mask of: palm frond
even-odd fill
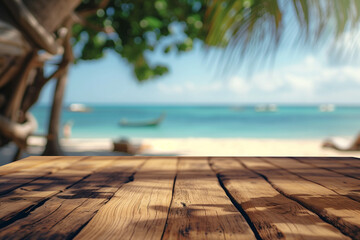
[[[282,0],[209,0],[207,3],[207,10],[205,22],[208,29],[208,34],[206,40],[207,45],[214,46],[227,47],[226,55],[229,61],[246,56],[266,57],[277,50],[280,43],[284,40],[284,29],[297,29],[297,34],[296,42],[314,44],[329,40],[337,40],[342,34],[350,29],[358,27],[360,18],[360,0],[294,0],[290,1]]]

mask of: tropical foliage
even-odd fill
[[[171,51],[184,52],[192,49],[194,39],[204,40],[206,37],[206,31],[203,22],[206,8],[203,2],[198,0],[166,1],[167,0],[145,1],[140,0],[132,1],[116,0],[110,1],[105,8],[98,9],[97,7],[100,2],[95,0],[89,0],[82,3],[77,10],[83,18],[81,22],[74,25],[73,30],[73,35],[75,39],[75,43],[79,46],[81,53],[78,59],[89,60],[101,58],[106,50],[110,49],[116,51],[120,56],[124,58],[133,66],[135,75],[140,82],[169,72],[167,66],[160,64],[150,64],[145,54],[154,50],[165,37],[169,41],[162,47],[165,54]],[[176,29],[180,29],[182,34],[176,34]],[[90,9],[96,9],[91,15]]]

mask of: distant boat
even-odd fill
[[[130,127],[153,127],[158,125],[162,122],[165,117],[165,114],[163,113],[156,119],[148,121],[131,122],[124,118],[125,119],[121,119],[120,124],[121,126]]]
[[[274,104],[269,104],[267,105],[259,105],[255,107],[255,111],[258,112],[276,112],[277,110],[277,106]]]
[[[91,112],[92,110],[92,109],[88,107],[83,104],[73,103],[75,104],[70,104],[68,108],[69,111],[74,112]]]
[[[319,111],[322,112],[331,112],[335,111],[336,108],[334,104],[321,104],[319,107]]]

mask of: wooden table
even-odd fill
[[[85,239],[282,239],[360,239],[360,159],[352,158],[287,158],[213,157],[209,158],[181,157],[32,157],[0,167],[0,239],[62,239],[66,238]]]

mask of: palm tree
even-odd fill
[[[320,44],[326,41],[337,41],[345,32],[356,29],[359,25],[360,13],[360,0],[328,0],[324,1],[318,0],[245,0],[241,1],[235,0],[215,0],[213,1],[208,1],[209,5],[206,14],[206,18],[209,26],[208,34],[206,40],[207,45],[223,46],[227,46],[227,59],[240,60],[245,57],[249,57],[253,56],[255,59],[268,56],[276,51],[280,43],[291,39],[283,39],[289,34],[284,34],[286,29],[297,29],[292,33],[296,35],[294,44],[306,43],[310,45]],[[229,65],[227,61],[225,64]]]
[[[63,92],[63,88],[66,71],[70,62],[72,53],[69,43],[71,34],[71,14],[80,3],[80,0],[66,0],[62,1],[50,0],[41,0],[37,1],[27,0],[5,0],[0,3],[1,14],[0,21],[1,25],[0,34],[0,57],[3,61],[0,64],[0,92],[2,99],[2,103],[0,107],[0,146],[6,144],[10,141],[14,141],[17,145],[19,150],[14,158],[17,158],[25,147],[28,136],[36,129],[37,125],[36,120],[28,111],[32,105],[36,102],[43,87],[48,81],[54,78],[58,80],[52,111],[52,120],[50,124],[48,138],[50,143],[49,148],[56,143],[58,137],[57,132]],[[49,76],[44,76],[44,66],[48,59],[60,53],[62,56],[62,60],[55,71]],[[56,148],[54,148],[54,154],[62,154]]]
[[[120,47],[113,42],[105,46],[118,52],[139,70],[138,78],[153,76],[142,54],[132,60],[133,51],[127,55],[120,49],[133,50],[127,44],[142,41],[141,36],[130,36],[130,26],[122,14],[119,21],[108,21],[104,18],[105,8],[113,11],[128,9],[136,3],[143,4],[143,1],[90,0],[83,3],[79,0],[1,0],[0,5],[0,147],[13,140],[19,148],[18,156],[25,147],[28,136],[33,133],[37,125],[29,110],[36,102],[43,87],[50,79],[57,79],[49,125],[45,155],[62,155],[58,140],[59,122],[67,72],[72,61],[71,36],[74,22],[86,27],[90,44],[85,46],[97,58],[102,56],[98,54],[96,32],[101,30],[104,34],[115,33],[121,36]],[[178,1],[146,3],[155,5],[155,10],[151,9],[149,18],[145,19],[139,14],[141,9],[133,9],[131,16],[145,29],[138,28],[137,31],[145,31],[152,24],[159,36],[168,34],[168,25],[173,21],[184,21],[189,27],[195,24],[181,10],[187,2],[191,11],[202,18],[188,37],[202,39],[207,46],[227,47],[227,52],[231,55],[230,59],[235,57],[240,59],[245,56],[263,56],[276,49],[282,39],[285,26],[298,25],[304,40],[312,43],[324,39],[336,39],[349,28],[357,26],[360,15],[360,0],[256,0],[212,0],[204,1]],[[55,55],[60,56],[60,61],[56,63],[54,72],[48,75],[44,74],[44,65],[53,60]],[[176,14],[176,19],[171,18],[160,21],[151,15],[156,14],[165,18],[170,13]],[[167,70],[159,66],[153,70],[157,74],[164,74]],[[292,10],[294,17],[291,22],[284,16]],[[159,9],[171,5],[174,9],[167,11]],[[188,49],[188,45],[180,45],[180,49]],[[93,23],[101,20],[101,27]],[[330,30],[329,23],[333,26]]]

